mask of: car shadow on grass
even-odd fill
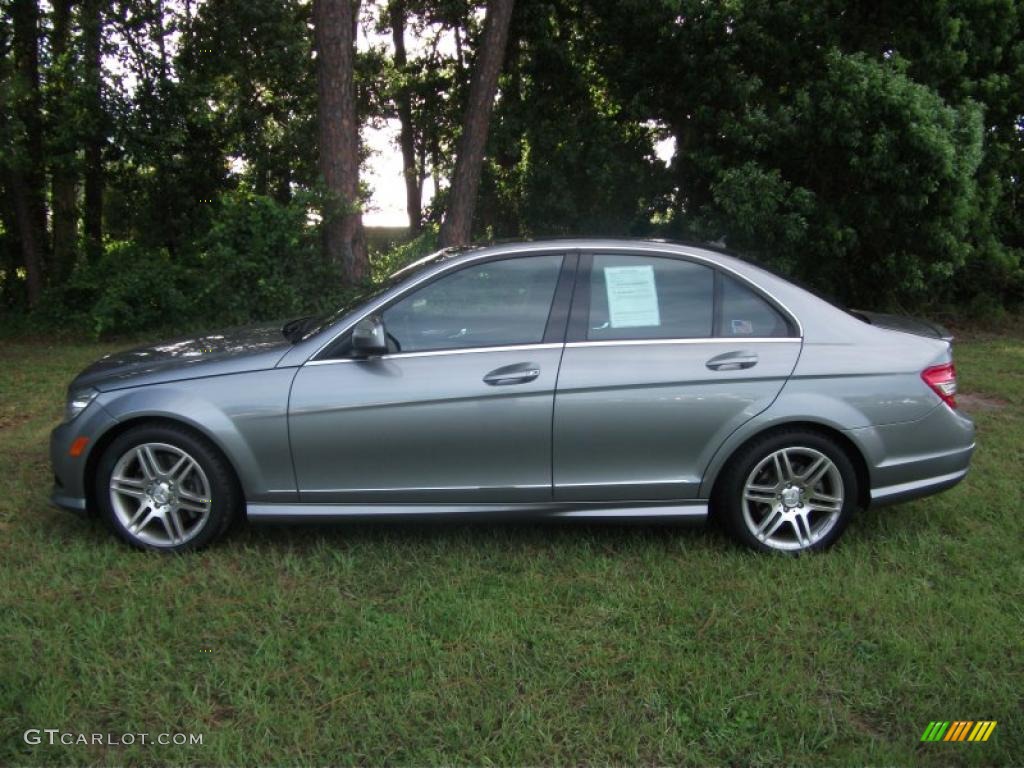
[[[676,548],[731,549],[731,543],[712,526],[700,526],[654,522],[624,524],[620,522],[586,523],[558,520],[470,520],[460,519],[424,521],[404,519],[387,521],[359,521],[328,523],[307,523],[291,525],[246,522],[239,525],[225,543],[274,548],[279,547],[298,548],[329,545],[387,544],[405,545],[484,544],[500,542],[512,545],[551,544],[574,545],[582,542],[608,549],[629,545],[643,544]]]

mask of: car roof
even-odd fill
[[[493,255],[527,255],[534,252],[557,250],[605,251],[610,250],[659,252],[691,257],[697,260],[719,265],[758,281],[766,275],[778,281],[782,278],[735,253],[717,245],[691,243],[664,239],[563,237],[534,240],[505,241],[453,249],[444,260],[449,263],[474,260]]]

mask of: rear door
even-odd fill
[[[796,364],[801,343],[792,321],[752,286],[707,264],[665,254],[624,252],[582,255],[555,399],[554,420],[554,495],[557,500],[654,500],[695,498],[710,457],[729,434],[772,403]]]

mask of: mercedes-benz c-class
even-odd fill
[[[51,435],[55,504],[100,517],[125,541],[140,548],[178,551],[207,546],[238,519],[281,522],[462,516],[476,519],[617,518],[699,521],[714,515],[737,540],[756,549],[795,552],[823,549],[836,541],[859,509],[920,497],[951,487],[965,477],[975,442],[974,424],[955,405],[956,378],[949,335],[931,323],[893,316],[849,312],[745,260],[710,249],[658,242],[577,239],[440,251],[395,274],[373,293],[330,315],[199,336],[107,355],[78,375],[70,385],[64,419]]]

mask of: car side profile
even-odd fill
[[[122,539],[138,548],[179,551],[207,546],[237,519],[280,522],[463,515],[472,518],[618,518],[704,521],[712,512],[738,541],[759,550],[795,553],[826,548],[837,540],[857,510],[925,496],[952,487],[966,475],[975,443],[974,423],[956,408],[951,339],[940,327],[907,318],[848,312],[761,268],[712,249],[663,242],[568,240],[439,251],[392,276],[377,292],[332,314],[184,339],[107,355],[71,382],[64,421],[52,432],[53,500],[60,507],[101,516]]]

